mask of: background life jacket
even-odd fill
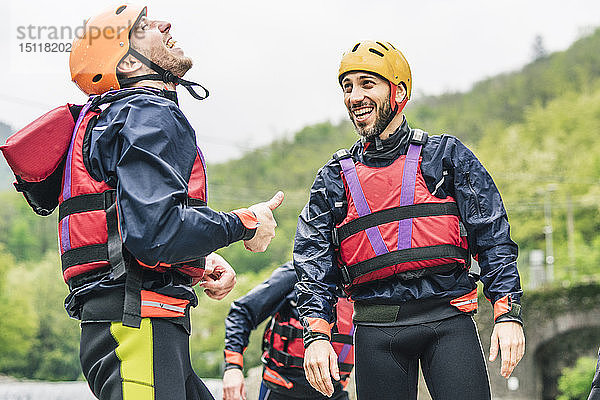
[[[340,150],[333,156],[340,162],[348,206],[348,211],[344,220],[335,227],[332,234],[334,245],[338,247],[338,262],[346,291],[355,285],[395,276],[401,279],[411,279],[434,273],[452,270],[458,265],[466,267],[470,259],[467,248],[466,231],[462,225],[455,200],[449,196],[443,199],[437,198],[429,192],[420,169],[420,152],[427,139],[427,133],[415,129],[406,155],[400,157],[387,167],[375,168],[353,161],[348,150]]]
[[[263,349],[263,359],[272,361],[276,366],[281,367],[303,368],[303,361],[305,349],[303,343],[303,329],[299,320],[293,317],[291,313],[278,312],[270,321],[264,334]],[[353,305],[347,298],[339,298],[336,306],[336,323],[333,329],[331,343],[338,357],[338,364],[342,381],[346,380],[350,374],[354,365],[353,337],[354,327],[352,321]],[[279,374],[269,368],[265,368],[263,376],[264,380],[286,387],[292,383],[287,381]]]
[[[185,277],[184,282],[192,284],[201,278],[205,263],[204,258],[174,265],[159,263],[153,266],[145,265],[124,252],[120,233],[116,197],[116,190],[103,181],[95,179],[90,173],[89,163],[90,137],[102,110],[100,106],[109,104],[124,97],[140,94],[156,94],[150,90],[142,88],[134,88],[107,92],[100,96],[92,96],[84,106],[66,105],[51,111],[10,137],[2,150],[17,178],[16,188],[23,193],[36,213],[48,216],[59,204],[59,216],[58,231],[63,277],[71,290],[111,273],[113,279],[118,279],[127,273],[123,322],[128,326],[138,326],[142,316],[163,316],[172,317],[183,316],[188,300],[173,299],[151,292],[141,290],[142,274],[140,266],[163,272],[172,266]],[[205,162],[201,152],[198,148],[188,185],[187,206],[206,206],[207,190]],[[56,137],[57,145],[48,147],[48,137]],[[158,313],[153,311],[145,312],[143,308],[152,308],[153,303],[159,307]]]

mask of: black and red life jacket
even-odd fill
[[[293,317],[288,313],[284,316],[278,312],[272,319],[264,333],[263,358],[272,361],[277,367],[284,367],[303,368],[304,353],[305,349],[303,343],[303,328],[299,320]],[[347,298],[339,298],[335,308],[337,321],[332,332],[331,343],[338,357],[338,363],[341,380],[346,380],[350,374],[354,365],[353,337],[354,331],[354,326],[352,322],[353,306]],[[291,384],[274,371],[266,367],[262,379],[285,387]]]
[[[140,317],[151,316],[182,317],[189,301],[172,298],[152,292],[141,290],[142,271],[139,265],[162,273],[170,267],[176,267],[184,282],[188,279],[190,284],[202,277],[205,262],[204,258],[174,265],[160,263],[153,266],[146,265],[124,253],[120,233],[115,189],[102,180],[95,179],[89,172],[90,137],[103,107],[115,101],[131,95],[156,93],[142,87],[108,92],[100,96],[92,96],[83,107],[69,105],[60,107],[46,114],[9,138],[2,149],[17,179],[16,188],[23,193],[35,212],[42,215],[48,215],[59,205],[58,235],[63,277],[70,290],[109,274],[116,280],[126,274],[126,289],[123,321],[126,326],[139,326]],[[207,190],[205,163],[201,152],[198,148],[188,185],[187,206],[206,206]],[[48,148],[48,138],[51,134],[57,144]]]
[[[351,290],[352,286],[396,276],[401,279],[413,279],[433,273],[454,270],[457,266],[468,267],[470,260],[465,229],[462,225],[456,201],[449,196],[441,200],[429,192],[420,169],[422,146],[426,143],[427,133],[415,129],[406,155],[401,156],[387,167],[370,167],[354,161],[347,150],[340,150],[333,156],[340,162],[348,206],[348,211],[344,220],[335,227],[332,234],[334,245],[338,246],[338,263],[346,290]]]

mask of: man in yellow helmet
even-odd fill
[[[59,236],[63,276],[71,291],[65,303],[69,315],[82,321],[80,356],[83,372],[93,393],[100,399],[213,399],[212,395],[191,368],[189,352],[190,311],[199,301],[192,286],[199,284],[213,299],[222,299],[235,285],[235,273],[229,264],[213,252],[241,239],[249,251],[265,251],[275,233],[275,222],[272,212],[284,199],[280,191],[271,200],[231,212],[217,212],[207,206],[207,185],[204,158],[196,143],[195,133],[177,103],[176,85],[183,85],[196,99],[203,99],[191,88],[199,85],[181,78],[192,67],[192,60],[174,43],[169,22],[148,19],[145,6],[123,5],[113,7],[87,21],[85,34],[74,41],[70,59],[71,78],[90,98],[84,106],[72,106],[50,114],[64,119],[50,128],[67,127],[68,149],[56,159],[63,160],[49,178],[41,182],[22,182],[20,187],[38,213],[49,214],[59,202]],[[30,191],[38,185],[48,185],[44,190]],[[26,132],[35,131],[38,125],[32,124]]]
[[[409,128],[402,111],[411,94],[412,84],[411,71],[405,58],[390,42],[364,41],[354,45],[342,58],[338,77],[349,116],[360,138],[349,150],[340,150],[318,172],[311,191],[309,201],[299,217],[294,249],[294,263],[299,279],[296,287],[300,317],[305,330],[305,373],[310,384],[326,396],[332,393],[332,379],[339,380],[339,373],[330,341],[336,288],[341,285],[355,303],[354,321],[356,327],[354,339],[358,399],[416,399],[418,370],[420,364],[433,399],[490,399],[490,392],[485,361],[472,315],[477,309],[477,276],[469,269],[471,256],[479,260],[484,293],[494,306],[495,327],[492,335],[490,360],[495,359],[500,348],[502,361],[501,374],[507,379],[525,352],[520,309],[521,289],[516,265],[517,247],[510,237],[507,215],[492,179],[478,160],[457,138],[448,135],[430,136],[421,130]]]

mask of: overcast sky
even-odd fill
[[[183,88],[179,89],[181,107],[196,131],[199,144],[210,162],[220,161],[281,136],[290,136],[305,125],[325,121],[337,122],[346,116],[337,82],[337,70],[342,53],[362,38],[390,41],[405,54],[413,71],[413,99],[418,100],[424,94],[439,94],[446,91],[467,90],[474,82],[499,73],[518,69],[532,59],[534,38],[540,34],[548,51],[564,50],[576,39],[600,26],[600,0],[502,0],[423,0],[417,1],[365,0],[307,0],[297,1],[275,0],[161,1],[149,0],[142,4],[147,4],[149,17],[172,22],[171,35],[196,64],[185,78],[201,82],[211,91],[210,97],[202,103],[192,99]],[[21,50],[25,43],[71,43],[72,37],[50,41],[47,30],[42,30],[42,37],[18,38],[19,27],[69,27],[75,30],[88,17],[116,3],[93,1],[9,1],[0,3],[0,50],[9,57],[3,59],[0,77],[0,120],[19,128],[52,107],[69,102],[85,102],[85,97],[70,80],[68,69],[68,53],[26,53]]]

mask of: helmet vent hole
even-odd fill
[[[116,11],[117,16],[119,14],[125,10],[127,6],[125,5],[123,5],[119,7],[118,8]]]
[[[384,57],[384,54],[375,49],[371,48],[369,48],[369,52],[373,53],[381,57]]]
[[[360,43],[358,43],[353,47],[352,52],[355,52],[358,48],[360,45]]]
[[[395,51],[396,49],[391,43],[388,43]]]
[[[387,51],[389,51],[389,49],[384,45],[380,42],[376,42],[376,43]]]
[[[92,78],[92,82],[96,83],[100,81],[102,78],[102,74],[98,74],[96,75]]]

